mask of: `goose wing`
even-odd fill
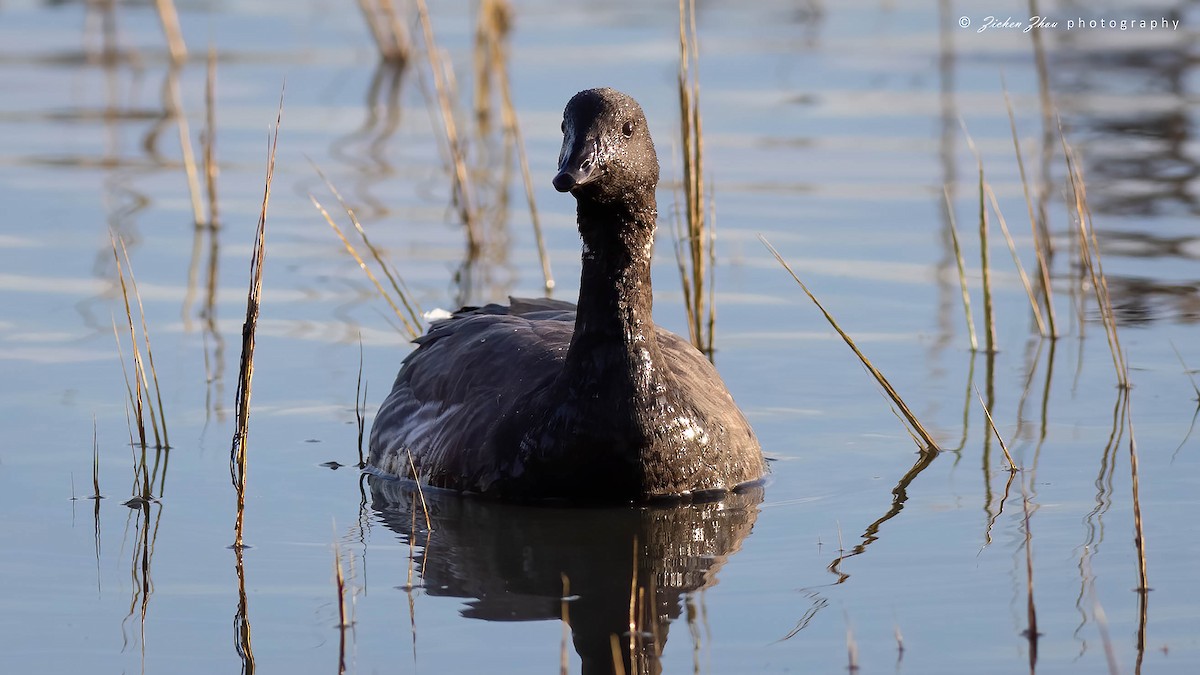
[[[533,394],[547,386],[560,371],[574,328],[575,305],[561,300],[512,298],[510,306],[495,304],[458,310],[448,319],[434,322],[427,333],[416,340],[418,347],[404,361],[392,389],[375,418],[370,441],[370,464],[383,473],[414,478],[435,486],[481,492],[495,479],[499,465],[515,450],[496,443],[495,427]]]

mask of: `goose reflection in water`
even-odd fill
[[[616,672],[618,656],[626,673],[659,673],[670,622],[680,617],[686,595],[715,585],[718,572],[751,532],[764,495],[760,485],[722,495],[718,500],[593,509],[533,507],[484,501],[424,487],[424,507],[415,482],[368,475],[373,509],[386,526],[420,549],[413,563],[428,595],[466,598],[462,616],[494,621],[562,620],[564,574],[569,583],[567,618],[584,675]],[[636,598],[635,633],[630,637],[631,598]],[[433,532],[426,529],[426,507]]]

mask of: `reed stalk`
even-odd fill
[[[355,411],[357,431],[358,468],[363,469],[367,464],[364,458],[363,443],[365,428],[365,420],[366,388],[362,379],[363,365],[363,354],[361,332],[359,338],[359,357],[358,372],[356,384],[356,392]]]
[[[821,312],[825,318],[881,386],[899,410],[911,433],[920,439],[922,453],[936,454],[940,447],[899,395],[887,379],[868,359],[804,283],[800,279],[778,252],[763,236],[759,235],[760,239],[773,255]]]
[[[715,312],[711,292],[715,253],[713,244],[714,230],[705,201],[703,128],[699,102],[698,47],[694,0],[679,0],[679,52],[678,89],[679,93],[681,142],[683,154],[684,232],[679,233],[679,239],[686,243],[686,255],[680,255],[680,270],[691,343],[711,357],[713,346],[712,328],[715,322]],[[709,295],[705,293],[705,284],[709,284]]]
[[[1000,208],[994,192],[989,184],[985,188],[990,203],[1008,247],[1023,287],[1026,292],[1034,318],[1039,330],[1039,335],[1045,337],[1049,335],[1048,329],[1036,296],[1017,251],[1015,242],[1007,226],[1006,221]]]
[[[173,0],[155,0],[155,5],[164,33],[172,63],[177,66],[187,60],[187,49],[182,34],[178,17]]]
[[[162,449],[169,449],[170,447],[160,387],[155,365],[144,308],[130,259],[123,239],[118,238],[122,254],[129,272],[130,283],[134,291],[134,295],[139,311],[142,335],[142,339],[146,349],[146,360],[150,368],[151,377],[154,385],[154,394],[158,413],[156,417],[154,407],[150,409],[151,420],[155,430],[156,447]],[[145,378],[145,372],[143,368],[142,375],[142,382],[149,396],[149,388]],[[158,442],[158,432],[161,421],[161,443]]]
[[[1049,265],[1048,237],[1044,223],[1040,224],[1034,212],[1034,205],[1030,190],[1016,128],[1015,119],[1011,102],[1006,87],[1004,94],[1018,167],[1030,222],[1038,268],[1039,287],[1041,291],[1041,299],[1046,309],[1045,325],[1039,319],[1039,328],[1044,330],[1043,335],[1052,339],[1057,338],[1056,317],[1054,307]],[[1007,228],[1003,227],[1007,237]]]
[[[349,205],[336,187],[314,163],[313,167],[344,210],[368,251],[387,279],[400,304],[405,308],[403,313],[375,276],[368,268],[362,257],[344,235],[341,229],[315,197],[310,194],[310,199],[369,278],[375,285],[377,290],[389,304],[413,339],[422,333],[422,321],[420,308],[409,292],[401,277],[386,263],[383,254],[371,241],[355,212]]]
[[[457,130],[447,76],[447,67],[436,45],[434,32],[426,3],[422,0],[416,1],[427,54],[434,79],[436,94],[451,162],[455,189],[455,203],[467,231],[469,257],[474,257],[481,250],[482,242],[467,169],[465,146]]]
[[[1137,551],[1139,585],[1136,591],[1143,596],[1151,590],[1147,578],[1147,569],[1144,532],[1140,500],[1139,464],[1138,459],[1137,445],[1134,432],[1132,409],[1129,394],[1129,387],[1125,388],[1126,405],[1129,412],[1127,419],[1129,434],[1129,444],[1131,479],[1136,551]]]
[[[341,241],[348,252],[355,260],[379,293],[385,300],[402,323],[410,338],[414,338],[420,335],[419,325],[417,317],[411,308],[408,309],[409,315],[405,315],[361,256],[356,249],[317,198],[310,193],[308,197]],[[409,303],[404,300],[405,296],[402,292],[400,296],[406,307]]]
[[[248,428],[257,322],[259,318],[263,270],[266,247],[266,218],[269,204],[284,97],[281,91],[274,130],[270,140],[262,202],[257,226],[253,253],[250,264],[250,280],[247,302],[246,316],[242,331],[242,345],[235,407],[236,427],[232,445],[230,466],[232,479],[237,495],[237,517],[235,523],[235,549],[243,548],[244,498],[248,464],[246,444]]]
[[[516,146],[521,174],[535,239],[539,262],[542,270],[545,293],[551,293],[555,285],[535,199],[534,189],[525,145],[514,103],[507,68],[502,65],[508,63],[504,54],[499,52],[502,48],[498,41],[494,41],[490,61],[494,64],[501,98],[501,113],[502,123],[511,135]],[[508,5],[494,1],[487,3],[489,20],[493,24],[510,21],[502,8]],[[481,14],[486,10],[481,6]],[[483,82],[487,78],[480,78]]]
[[[965,135],[968,146],[976,158],[978,177],[979,204],[978,209],[982,289],[984,317],[985,347],[986,353],[995,353],[997,348],[995,320],[991,285],[989,231],[985,197],[987,184],[986,184],[982,157],[964,121],[959,119]]]
[[[202,153],[208,208],[208,228],[214,231],[219,228],[219,216],[217,183],[218,169],[215,150],[216,124],[215,102],[217,57],[215,48],[211,43],[208,52],[205,91],[205,128],[202,145]]]
[[[986,417],[990,430],[992,431],[1000,446],[1008,464],[1008,470],[1013,473],[1017,472],[1018,468],[1013,459],[1009,451],[1005,442],[995,424],[988,407],[978,389],[976,387],[976,393]]]
[[[957,232],[957,228],[954,210],[948,186],[944,186],[943,191],[947,212],[952,244],[955,257],[970,345],[972,352],[978,351],[978,341],[973,319],[969,289],[966,277],[964,260]]]
[[[93,414],[93,464],[92,468],[93,492],[88,498],[94,500],[104,499],[100,492],[98,474],[99,463],[98,458],[98,438],[96,417]]]
[[[171,115],[175,117],[182,158],[192,209],[193,225],[199,229],[205,222],[195,154],[192,145],[188,121],[183,106],[179,82],[179,64],[173,64],[167,75],[164,94],[167,99],[167,105]]]
[[[1071,203],[1078,230],[1078,248],[1083,267],[1090,278],[1092,288],[1101,317],[1117,377],[1120,388],[1128,388],[1128,370],[1119,340],[1116,319],[1103,270],[1099,245],[1092,223],[1090,209],[1087,204],[1085,181],[1075,153],[1062,134],[1060,125],[1060,136],[1069,175]]]
[[[358,0],[358,5],[378,50],[381,60],[387,63],[402,65],[408,63],[412,50],[411,41],[406,27],[400,19],[392,1],[388,0],[378,0],[378,6],[373,6],[369,0]]]
[[[161,439],[158,428],[157,418],[154,413],[153,405],[149,400],[150,389],[140,346],[137,337],[129,296],[129,287],[126,282],[124,270],[118,250],[118,237],[110,231],[110,241],[117,270],[131,343],[131,354],[134,364],[133,388],[126,382],[134,408],[141,446],[146,448],[147,442],[145,430],[145,417],[149,416],[157,447],[162,447]],[[134,285],[134,293],[137,297],[140,309],[140,295]],[[144,313],[143,314],[143,331],[145,330]]]

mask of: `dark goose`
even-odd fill
[[[545,299],[512,299],[510,304],[460,309],[451,318],[434,322],[402,365],[392,390],[375,417],[370,440],[370,464],[374,471],[448,489],[519,501],[628,502],[728,490],[761,479],[765,466],[757,439],[711,363],[687,341],[655,325],[652,319],[651,258],[657,215],[655,192],[660,169],[643,111],[635,99],[607,87],[579,92],[566,105],[562,129],[564,137],[554,188],[576,196],[578,227],[583,243],[579,305]]]

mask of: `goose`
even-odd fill
[[[688,341],[654,324],[652,317],[651,259],[657,219],[656,192],[660,167],[642,107],[631,97],[610,87],[579,91],[565,106],[562,125],[563,141],[553,188],[574,195],[583,252],[578,304],[549,299],[510,298],[510,304],[465,307],[432,324],[402,364],[393,387],[373,420],[368,471],[449,490],[518,502],[633,503],[723,493],[760,482],[766,469],[759,441],[711,362]]]

